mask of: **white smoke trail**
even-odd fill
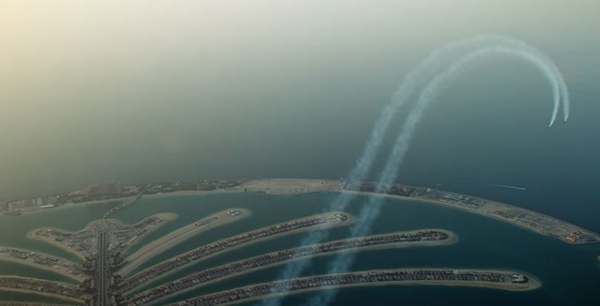
[[[526,50],[539,59],[540,63],[546,63],[546,74],[553,90],[554,100],[554,107],[550,126],[554,123],[560,105],[560,79],[556,77],[557,68],[544,56],[526,43],[520,41],[499,36],[485,35],[450,43],[445,46],[433,52],[413,70],[406,75],[401,85],[392,96],[391,100],[384,108],[380,114],[366,144],[362,153],[348,177],[349,181],[363,181],[369,173],[376,155],[381,146],[392,119],[400,107],[404,105],[412,94],[442,66],[450,57],[462,49],[485,46],[509,46]],[[277,279],[288,279],[298,277],[311,261],[307,260],[295,261],[287,264],[279,274]],[[355,196],[354,194],[340,193],[324,211],[344,210]],[[322,242],[330,235],[327,231],[312,231],[300,242],[301,247]],[[267,306],[280,306],[281,296],[265,300],[260,305]]]
[[[549,126],[552,126],[557,116],[561,101],[563,104],[563,120],[565,123],[568,119],[570,111],[570,102],[569,91],[564,78],[557,66],[547,56],[525,42],[514,39],[493,35],[495,36],[485,36],[479,39],[488,42],[490,48],[492,43],[502,47],[512,47],[529,53],[543,63],[544,61],[546,78],[550,78],[550,74],[554,81],[551,82],[554,98],[554,105],[552,115]]]
[[[407,74],[399,88],[394,93],[390,101],[381,112],[369,137],[362,153],[348,177],[348,181],[363,181],[369,173],[376,155],[383,142],[383,139],[389,127],[391,120],[399,109],[425,80],[428,79],[435,69],[443,60],[445,54],[451,52],[460,47],[477,40],[472,38],[471,40],[451,43],[442,49],[435,51],[429,56],[416,68]],[[277,279],[286,279],[297,278],[311,262],[309,258],[308,260],[295,261],[288,264],[281,271]],[[340,193],[324,211],[337,211],[344,210],[355,196],[354,194]],[[328,238],[329,234],[327,231],[312,231],[301,241],[300,245],[304,246],[316,244],[321,242]],[[281,297],[275,297],[275,298],[262,301],[261,305],[266,306],[275,306],[280,304]]]
[[[563,119],[565,123],[568,119],[570,111],[570,102],[569,91],[563,76],[556,67],[556,74],[559,79],[560,90],[563,103]]]
[[[512,55],[530,62],[539,68],[548,79],[558,80],[552,77],[554,71],[547,66],[543,60],[531,53],[525,50],[502,47],[489,47],[474,51],[451,65],[449,69],[434,78],[420,95],[417,104],[409,115],[398,136],[392,151],[383,171],[380,175],[377,185],[377,193],[384,193],[389,186],[395,182],[398,172],[398,168],[408,150],[416,128],[422,117],[424,112],[434,99],[442,87],[456,77],[463,70],[476,60],[490,54],[505,54]],[[379,214],[385,198],[375,196],[370,198],[361,210],[351,230],[352,237],[360,237],[368,234],[374,221]],[[330,264],[327,274],[347,272],[353,263],[356,255],[351,252],[345,252],[338,255]],[[335,297],[337,289],[329,289],[312,296],[307,305],[328,305]]]

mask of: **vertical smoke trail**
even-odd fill
[[[562,100],[563,102],[563,115],[564,121],[565,123],[568,119],[570,111],[570,102],[569,91],[563,76],[556,68],[556,72],[558,79],[559,77],[559,82]]]
[[[457,76],[475,60],[492,53],[512,55],[525,60],[538,67],[553,85],[559,80],[554,77],[552,66],[546,65],[545,61],[534,53],[520,49],[501,47],[493,47],[489,48],[483,48],[470,53],[466,56],[451,65],[449,69],[432,80],[421,94],[415,107],[409,115],[398,136],[392,151],[383,171],[380,175],[377,185],[376,193],[384,193],[389,186],[395,182],[398,172],[398,168],[407,152],[416,127],[421,120],[424,112],[435,98],[440,89]],[[351,229],[352,238],[368,235],[372,224],[379,214],[384,201],[384,197],[370,197],[359,213],[357,220]],[[330,264],[327,274],[347,272],[350,267],[354,262],[355,253],[349,252],[339,253]],[[309,301],[307,305],[328,305],[335,297],[337,289],[330,289],[314,295]]]
[[[435,68],[441,64],[446,54],[468,43],[472,43],[475,39],[471,40],[451,43],[445,47],[432,53],[421,64],[406,75],[401,85],[394,93],[389,103],[384,106],[369,137],[362,153],[348,177],[348,181],[361,181],[365,179],[371,168],[376,155],[383,142],[383,139],[389,127],[391,121],[397,111],[417,89],[422,84],[432,75]],[[301,260],[288,263],[279,274],[278,279],[288,279],[298,277],[306,268],[310,264],[311,260]],[[355,196],[354,194],[344,193],[340,193],[324,211],[337,211],[344,210]],[[311,231],[301,241],[300,246],[305,246],[319,243],[328,238],[329,234],[327,231]],[[261,305],[266,306],[275,306],[280,304],[281,297],[274,297],[276,298],[262,301]]]
[[[348,176],[349,181],[363,181],[366,177],[372,166],[375,156],[380,148],[391,121],[398,109],[404,105],[412,94],[428,79],[453,55],[462,49],[492,45],[503,46],[525,49],[542,59],[546,58],[524,42],[499,36],[478,36],[468,39],[450,43],[443,47],[433,52],[416,68],[407,74],[403,82],[393,95],[390,102],[385,106],[377,120],[361,156],[357,161],[355,166]],[[288,279],[298,277],[311,261],[307,259],[288,263],[279,274],[277,279]],[[554,109],[550,125],[552,125],[557,115],[560,102],[560,88],[558,80],[550,68],[546,74],[552,86],[554,97]],[[355,196],[354,194],[340,193],[324,211],[344,210]],[[327,239],[329,233],[325,231],[312,231],[301,241],[300,245],[304,246],[319,243]],[[261,306],[275,306],[280,304],[281,297],[276,297],[262,301]],[[543,60],[548,67],[552,67],[553,63],[548,60]]]

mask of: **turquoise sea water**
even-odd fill
[[[600,272],[596,257],[600,252],[600,245],[573,246],[488,218],[446,207],[410,201],[388,200],[372,231],[373,234],[421,228],[442,228],[454,231],[459,237],[459,242],[451,246],[365,251],[358,254],[353,270],[410,267],[501,268],[522,270],[536,275],[543,283],[543,288],[530,292],[510,292],[478,288],[395,286],[342,289],[334,305],[504,305],[514,303],[521,305],[596,305],[600,303]],[[320,212],[336,194],[312,194],[293,196],[274,196],[263,194],[215,194],[202,196],[178,195],[144,199],[132,206],[115,214],[115,218],[127,223],[133,223],[153,214],[168,211],[177,213],[180,218],[162,226],[130,249],[131,253],[146,243],[181,226],[223,209],[233,207],[244,207],[253,210],[253,216],[237,222],[210,230],[146,262],[141,269],[200,245],[264,226]],[[53,226],[71,230],[83,228],[88,222],[100,216],[114,204],[100,204],[34,214],[18,217],[0,217],[0,244],[33,249],[72,259],[75,257],[59,249],[24,238],[29,230],[43,226]],[[264,253],[296,246],[304,234],[298,234],[259,243],[212,258],[155,282],[148,286],[170,281],[194,271]],[[171,298],[168,303],[201,294],[274,279],[279,266],[223,281]],[[4,264],[0,265],[2,274],[16,274],[64,281],[65,277],[49,272]],[[316,259],[305,275],[323,273],[331,256],[324,256]],[[29,295],[0,292],[1,299],[53,300]],[[283,301],[286,305],[300,303],[306,300],[307,294],[290,296]],[[346,238],[348,228],[332,229],[330,239]],[[356,213],[366,198],[360,196],[347,210],[351,213]]]

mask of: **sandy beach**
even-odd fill
[[[150,216],[139,222],[138,223],[142,222],[147,219],[153,217],[157,217],[165,221],[172,221],[177,219],[178,217],[178,215],[174,213],[168,212],[164,213],[158,213]]]
[[[369,196],[374,196],[387,197],[396,199],[417,201],[427,203],[441,205],[465,211],[487,217],[540,234],[558,239],[566,243],[573,244],[581,244],[581,242],[577,242],[564,238],[571,233],[579,231],[600,242],[600,235],[586,229],[562,220],[534,211],[517,206],[486,199],[481,199],[486,202],[483,206],[476,210],[463,207],[462,206],[435,200],[394,195],[382,194],[371,192],[365,192],[342,190],[340,181],[330,180],[306,179],[265,179],[263,180],[250,180],[243,183],[240,187],[243,187],[249,191],[258,192],[264,192],[268,194],[296,194],[318,192],[340,192],[357,194]],[[514,213],[526,215],[536,219],[538,223],[506,218],[495,213],[497,212]],[[552,226],[540,225],[544,223],[555,223]]]
[[[144,237],[161,227],[165,223],[163,222],[173,221],[177,219],[178,215],[174,213],[159,213],[152,215],[137,223],[140,223],[147,219],[153,217],[157,217],[159,218],[163,221],[157,225],[159,226],[154,226],[136,239],[129,245],[124,249],[126,250],[132,246],[137,244]],[[116,220],[119,222],[121,221]]]
[[[203,195],[216,194],[239,193],[243,193],[245,189],[238,187],[233,187],[229,188],[223,189],[218,189],[210,191],[177,191],[165,193],[148,194],[144,194],[142,198],[162,198],[172,196],[174,195],[179,196],[188,196]]]
[[[341,180],[314,179],[273,178],[275,179],[265,179],[247,180],[238,186],[210,191],[181,191],[144,195],[144,198],[155,198],[186,195],[192,196],[199,195],[251,192],[263,193],[277,195],[292,195],[323,192],[341,192],[367,196],[385,197],[402,200],[416,201],[425,203],[434,204],[457,209],[493,219],[540,234],[558,239],[566,243],[580,244],[564,238],[572,232],[579,231],[600,239],[600,235],[562,220],[516,206],[489,200],[485,200],[486,204],[476,210],[436,200],[367,192],[341,190]],[[550,228],[541,228],[497,215],[495,211],[510,211],[526,213],[558,224]],[[49,208],[44,210],[62,209],[79,205],[89,205],[126,200],[130,198],[122,198],[103,201],[94,201],[75,204],[69,204],[56,208]]]
[[[186,241],[187,239],[216,227],[224,225],[244,219],[252,214],[251,210],[240,208],[231,208],[203,218],[169,233],[156,240],[149,243],[125,259],[128,263],[117,272],[123,276],[128,274],[148,259]],[[218,219],[203,226],[196,226],[196,223],[216,217]],[[237,210],[240,215],[233,216],[226,212],[229,210]]]
[[[65,209],[76,207],[92,205],[99,204],[105,204],[115,202],[124,202],[128,200],[135,198],[133,197],[125,197],[123,198],[119,198],[103,200],[99,200],[91,201],[76,203],[69,203],[58,206],[47,208],[32,210],[28,210],[20,211],[22,215],[34,214],[43,212],[52,211],[59,211]]]
[[[51,227],[46,227],[44,228],[39,228],[31,231],[27,233],[26,237],[29,239],[35,239],[52,245],[63,250],[76,256],[81,260],[81,262],[85,261],[85,255],[64,244],[54,240],[47,237],[40,236],[36,235],[37,230],[45,229],[58,231],[62,231],[63,230],[57,228]]]
[[[249,180],[240,185],[239,188],[249,192],[260,192],[275,195],[291,195],[324,192],[340,192],[342,183],[338,180],[316,179],[275,178],[263,179]]]
[[[98,200],[75,203],[69,203],[54,207],[41,209],[31,210],[24,210],[20,211],[22,216],[32,214],[50,211],[57,211],[70,208],[86,206],[98,204],[104,204],[111,203],[124,202],[135,199],[135,196],[129,196],[131,197],[116,198],[104,200]],[[143,198],[160,198],[167,197],[175,195],[180,196],[188,196],[212,194],[237,193],[244,192],[244,188],[235,187],[231,187],[233,188],[219,189],[211,191],[178,191],[166,193],[146,194],[143,195]],[[5,216],[6,217],[14,218],[18,216]],[[4,217],[1,213],[0,217]]]
[[[196,195],[214,193],[255,192],[277,195],[293,195],[310,193],[329,192],[343,192],[352,193],[369,196],[382,196],[396,199],[417,201],[425,203],[440,205],[457,209],[487,217],[540,234],[554,238],[570,244],[581,244],[581,242],[577,242],[564,238],[571,233],[578,231],[590,236],[597,240],[600,240],[600,234],[595,233],[586,229],[562,220],[517,206],[485,199],[486,204],[476,210],[471,209],[441,201],[419,198],[375,193],[371,192],[358,192],[343,190],[341,180],[313,179],[273,178],[271,179],[264,179],[246,180],[239,186],[221,190],[209,191],[175,192],[175,194],[183,194]],[[534,216],[540,221],[536,224],[523,222],[498,215],[497,212],[519,213]],[[542,225],[545,222],[555,223],[555,226],[550,227]],[[166,196],[170,194],[158,194],[153,196]]]
[[[172,196],[188,196],[218,194],[252,192],[263,192],[269,194],[297,194],[313,192],[332,192],[339,191],[338,187],[325,186],[324,184],[330,184],[338,181],[323,179],[305,179],[283,178],[275,178],[273,179],[265,179],[247,180],[239,186],[213,190],[209,191],[177,191],[164,193],[144,194],[142,198],[162,198]],[[116,202],[124,202],[135,199],[135,195],[130,197],[116,198],[104,200],[98,200],[75,203],[69,203],[55,207],[42,209],[21,211],[22,215],[42,212],[47,211],[53,211],[75,207]]]

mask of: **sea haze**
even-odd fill
[[[441,91],[421,122],[399,173],[397,182],[470,194],[532,209],[599,232],[600,207],[597,194],[600,171],[599,115],[600,37],[597,33],[599,1],[556,2],[543,1],[440,1],[433,7],[429,1],[315,1],[183,1],[176,3],[153,1],[104,1],[98,6],[71,0],[34,4],[18,0],[3,0],[0,15],[0,201],[75,190],[100,181],[113,180],[122,184],[214,178],[254,178],[277,177],[340,179],[346,177],[360,155],[379,113],[407,74],[432,52],[450,42],[483,34],[498,34],[527,42],[550,58],[565,77],[573,102],[568,123],[562,123],[562,113],[554,126],[548,128],[553,99],[551,88],[540,72],[526,62],[505,56],[490,56],[479,61]],[[599,286],[598,245],[575,247],[485,218],[437,206],[395,201],[385,206],[374,233],[419,227],[444,227],[459,233],[461,243],[446,248],[367,252],[360,255],[354,268],[369,268],[374,261],[386,267],[455,265],[464,267],[517,268],[536,274],[545,282],[541,290],[520,294],[523,305],[574,305],[599,298],[595,291]],[[200,244],[254,228],[320,211],[333,196],[326,194],[285,197],[243,194],[144,200],[114,216],[130,224],[159,211],[172,210],[181,216],[152,237],[223,208],[223,203],[248,206],[256,213],[238,224],[210,231],[214,234],[194,238],[193,243]],[[469,305],[514,303],[514,294],[485,289],[384,287],[342,290],[336,305],[369,304],[365,296],[377,296],[384,305],[396,305],[401,295],[409,305]],[[32,228],[49,225],[75,231],[107,211],[114,204],[101,204],[11,218],[0,216],[0,245],[30,248],[73,259],[71,254],[23,237]],[[388,157],[393,141],[415,101],[416,97],[396,116],[368,179],[375,180]],[[278,240],[208,261],[197,268],[283,247],[294,247],[301,237]],[[271,280],[277,269],[270,269],[209,286],[205,292],[247,284],[251,280]],[[0,263],[0,271],[22,271],[21,275],[63,280],[60,276]],[[308,273],[323,271],[328,258],[322,258]],[[287,298],[288,303],[305,301],[306,294]],[[356,212],[365,198],[359,197],[349,210]],[[153,260],[172,257],[182,246]],[[347,231],[335,229],[332,236],[342,238]],[[6,298],[26,299],[16,292]]]
[[[565,75],[573,97],[571,122],[543,132],[550,113],[550,90],[536,70],[510,58],[487,59],[445,91],[434,108],[426,114],[400,177],[404,183],[434,183],[449,176],[509,185],[537,182],[539,188],[548,191],[580,187],[584,193],[598,168],[591,159],[600,153],[590,134],[598,128],[595,84],[598,80],[597,39],[593,4],[544,3],[544,10],[529,2],[510,1],[494,4],[474,4],[470,1],[431,5],[403,2],[380,5],[351,1],[304,1],[302,5],[284,1],[264,1],[250,6],[223,0],[217,4],[144,5],[106,1],[104,6],[84,6],[74,1],[65,1],[65,6],[25,5],[18,1],[8,1],[0,14],[5,45],[0,50],[4,65],[0,73],[0,100],[5,106],[0,115],[0,157],[0,199],[77,189],[98,181],[112,179],[123,183],[214,177],[345,177],[360,153],[377,115],[407,73],[431,52],[451,41],[487,33],[507,35],[526,41],[548,55]]]

